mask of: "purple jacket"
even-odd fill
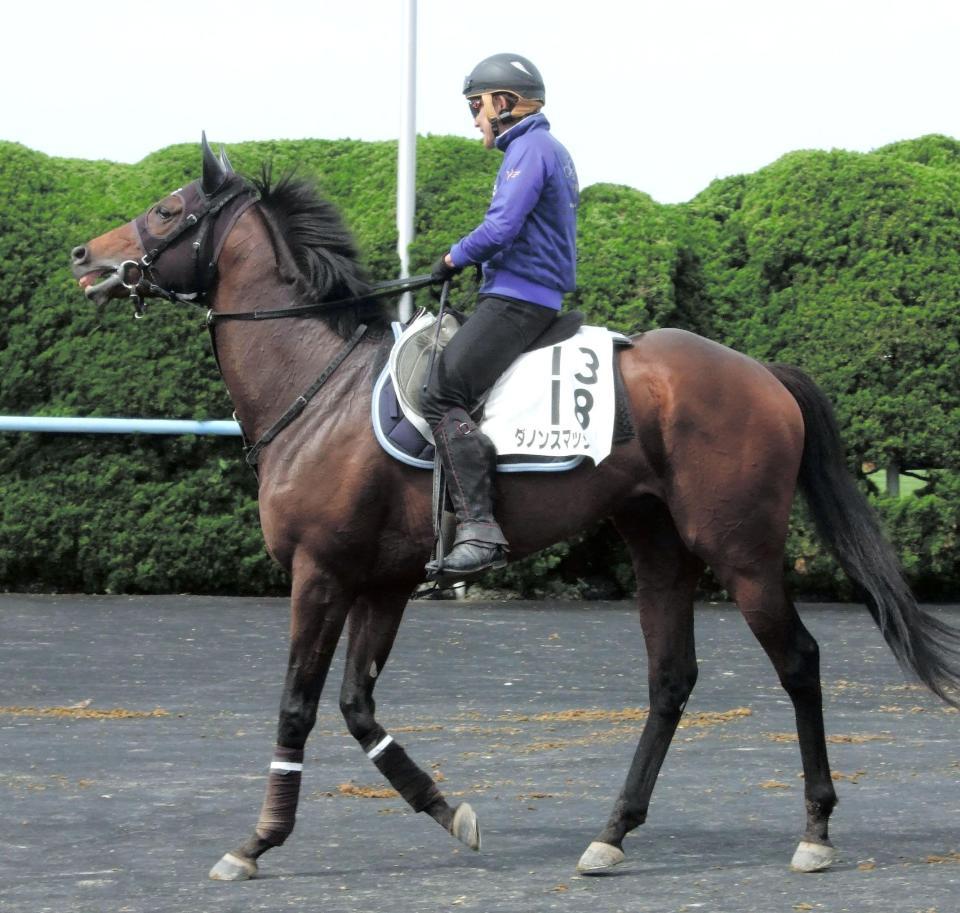
[[[505,155],[495,183],[492,200],[483,222],[451,248],[450,255],[455,265],[461,267],[474,263],[483,263],[481,294],[498,295],[520,299],[555,309],[560,308],[563,295],[575,288],[576,258],[576,220],[579,191],[576,170],[568,152],[549,132],[549,123],[543,114],[535,114],[524,119],[496,139],[496,145]]]

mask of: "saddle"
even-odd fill
[[[432,442],[432,433],[427,422],[422,417],[421,402],[431,367],[466,319],[460,312],[450,309],[445,310],[439,324],[433,315],[421,308],[413,317],[391,352],[389,366],[395,392],[404,414],[425,439]],[[577,310],[561,314],[525,349],[523,354],[561,342],[575,336],[584,322],[584,315]],[[478,419],[483,401],[475,404],[471,411]]]

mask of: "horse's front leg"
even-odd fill
[[[365,594],[356,600],[349,619],[349,639],[340,704],[348,728],[373,763],[415,812],[425,812],[466,845],[475,850],[480,849],[480,832],[476,817],[468,803],[462,803],[453,810],[441,794],[433,779],[412,760],[404,749],[376,720],[373,690],[391,651],[408,597],[408,591],[381,591]]]
[[[350,598],[332,578],[312,567],[308,573],[294,574],[291,604],[291,640],[287,673],[280,708],[277,743],[271,764],[266,793],[254,833],[239,847],[224,855],[210,871],[210,879],[231,881],[248,879],[257,873],[257,859],[270,848],[281,845],[293,830],[299,796],[304,745],[315,722],[319,698],[350,606]]]

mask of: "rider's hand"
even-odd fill
[[[431,278],[437,281],[447,281],[462,271],[462,267],[458,267],[454,265],[448,251],[438,259],[431,268]]]

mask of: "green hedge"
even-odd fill
[[[715,182],[687,204],[664,206],[634,188],[595,184],[581,194],[579,288],[569,301],[595,322],[630,333],[667,325],[691,328],[763,359],[787,360],[807,369],[833,398],[849,445],[851,467],[867,462],[944,470],[927,489],[898,501],[876,499],[913,583],[924,596],[955,596],[960,590],[956,551],[960,456],[960,218],[960,143],[934,135],[867,153],[794,152],[758,172]],[[50,158],[12,143],[0,143],[0,298],[6,319],[0,323],[0,413],[222,418],[232,411],[196,312],[155,303],[147,320],[134,322],[124,305],[97,311],[80,294],[67,266],[69,249],[133,217],[162,194],[193,179],[199,170],[198,145],[167,147],[134,165]],[[0,586],[7,589],[134,592],[281,593],[288,584],[265,555],[257,523],[255,482],[232,439],[11,434],[0,436]],[[322,192],[339,206],[358,237],[371,273],[379,278],[396,274],[396,144],[307,140],[240,144],[229,149],[237,170],[256,174],[264,162],[316,178]],[[433,136],[418,140],[417,236],[410,253],[416,273],[482,218],[500,158],[474,141]],[[508,569],[496,581],[524,593],[565,591],[590,595],[622,595],[631,589],[629,562],[609,528],[603,526]],[[843,596],[846,584],[811,535],[799,507],[787,558],[793,581],[807,595]],[[469,311],[476,285],[465,276],[453,303]]]

